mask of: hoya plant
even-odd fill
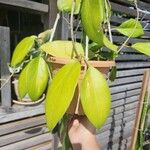
[[[146,55],[150,56],[150,42],[139,42],[132,45],[127,45],[128,40],[132,37],[138,37],[143,35],[144,33],[141,23],[138,21],[139,17],[139,14],[137,10],[137,18],[127,20],[117,27],[112,29],[127,37],[126,41],[121,45],[117,45],[113,43],[111,31],[110,18],[112,13],[111,10],[111,6],[109,0],[57,0],[57,5],[60,12],[57,15],[56,20],[52,29],[39,34],[38,36],[32,35],[23,39],[16,47],[14,51],[10,65],[10,69],[13,74],[19,73],[19,77],[18,90],[20,99],[22,99],[27,93],[32,101],[36,101],[41,97],[43,93],[46,93],[45,109],[47,126],[51,132],[64,116],[62,123],[66,122],[66,117],[65,115],[73,99],[77,88],[79,92],[76,105],[77,105],[81,102],[84,114],[96,128],[101,128],[105,122],[109,114],[111,106],[111,94],[107,82],[107,78],[103,71],[101,73],[100,67],[96,67],[89,62],[93,60],[100,63],[105,61],[108,64],[115,61],[123,47],[130,47]],[[71,36],[71,40],[53,40],[58,22],[60,18],[60,13],[68,13],[70,17],[69,21],[67,20]],[[80,43],[76,41],[74,30],[74,15],[77,15],[80,19],[83,30],[83,39]],[[110,74],[110,79],[114,80],[114,76],[116,70],[114,66]],[[52,64],[57,59],[57,66]],[[135,5],[137,8],[137,4],[135,0]],[[114,65],[108,66],[106,67],[111,67]]]

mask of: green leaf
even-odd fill
[[[72,7],[72,0],[57,0],[57,6],[60,11],[68,12],[71,13]],[[81,2],[83,0],[76,0],[75,3],[75,7],[74,14],[78,14],[80,10]]]
[[[28,70],[29,66],[28,68],[29,65],[27,65],[22,71],[19,77],[18,84],[18,92],[19,96],[21,99],[24,98],[24,97],[27,93],[27,74]]]
[[[115,28],[116,30],[124,35],[128,36],[129,37],[138,37],[144,34],[144,32],[142,26],[139,21],[138,21],[134,19],[129,19],[129,20],[122,23],[119,27]]]
[[[109,41],[107,37],[104,35],[103,38],[104,45],[109,49],[115,52],[117,52],[118,48],[119,47]]]
[[[48,79],[48,74],[49,76],[48,70],[48,66],[44,59],[40,56],[35,58],[29,63],[29,66],[27,74],[27,89],[29,97],[34,101],[39,100],[37,99],[41,96],[45,89],[47,85]]]
[[[23,61],[25,57],[28,53],[34,46],[35,44],[35,40],[36,36],[31,36],[29,37],[24,38],[20,43],[19,41],[19,43],[16,47],[13,54],[11,62],[11,66],[14,67]]]
[[[131,47],[142,53],[144,53],[146,55],[150,56],[150,42],[144,42],[142,43],[137,43],[132,45]]]
[[[52,30],[47,30],[43,32],[38,35],[38,40],[40,43],[41,44],[48,42],[50,38],[50,36],[52,32]]]
[[[82,106],[86,115],[91,122],[96,128],[100,128],[105,122],[108,116],[110,111],[111,101],[111,97],[109,88],[106,80],[103,74],[101,73],[96,69],[91,66],[90,66],[87,71],[83,80],[81,83],[80,93],[81,95],[81,100]]]
[[[115,65],[114,67],[112,67],[109,77],[110,82],[111,81],[114,81],[116,78],[117,73],[117,69]]]
[[[59,120],[62,118],[70,104],[74,94],[76,86],[77,86],[78,79],[80,75],[81,66],[79,62],[75,60],[72,61],[61,68],[54,77],[54,78],[48,89],[48,90],[46,98],[46,119],[48,128],[51,130],[55,127]]]
[[[75,52],[73,50],[73,46],[72,41],[61,41],[57,40],[59,41],[48,42],[44,44],[40,47],[40,49],[51,55],[56,57],[71,58],[72,54],[73,51],[73,56],[75,56]],[[76,42],[75,44],[77,52],[79,53],[77,54],[84,56],[84,52],[83,48],[81,44]]]
[[[103,38],[104,32],[103,34],[102,24],[106,19],[105,1],[103,0],[82,0],[81,15],[81,19],[83,28],[86,34],[93,42],[97,43],[101,46],[103,46]]]

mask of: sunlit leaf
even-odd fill
[[[54,41],[52,42],[48,42],[42,45],[40,49],[46,52],[51,55],[56,57],[71,58],[72,54],[74,55],[72,56],[75,56],[75,52],[73,50],[73,46],[72,41]],[[76,42],[75,45],[77,51],[79,55],[80,55],[84,56],[84,52],[83,48],[81,44]]]
[[[107,37],[105,36],[103,36],[103,41],[105,46],[109,49],[113,51],[117,52],[118,48],[119,47],[109,41]]]
[[[61,118],[62,118],[70,104],[74,94],[75,89],[77,85],[78,79],[80,75],[80,73],[81,67],[79,62],[74,60],[72,61],[61,68],[54,77],[54,78],[48,89],[47,95],[46,98],[46,115],[47,125],[50,130],[52,130],[56,125]]]
[[[102,23],[106,20],[106,16],[105,1],[103,0],[82,0],[81,13],[81,17],[82,25],[83,29],[88,37],[94,42],[100,44],[98,45],[103,46],[103,30],[101,26]]]
[[[30,65],[27,65],[22,71],[19,77],[18,84],[18,92],[20,99],[24,98],[24,97],[27,93],[27,76],[28,66]]]
[[[32,48],[33,48],[35,44],[34,40],[35,41],[36,36],[29,36],[31,37],[27,37],[22,40],[16,47],[13,54],[11,62],[11,66],[15,67],[17,65],[23,61],[25,57]]]
[[[130,19],[122,23],[119,27],[115,28],[115,29],[124,35],[128,36],[129,37],[138,37],[144,34],[144,32],[142,26],[139,21],[138,21],[134,19]]]
[[[62,11],[71,13],[72,7],[72,0],[57,0],[57,5],[59,10]],[[76,0],[75,3],[75,7],[74,14],[78,14],[80,10],[81,2],[83,0]]]
[[[108,116],[110,111],[111,101],[111,97],[109,88],[106,80],[103,74],[101,73],[96,69],[91,66],[90,66],[87,71],[83,80],[81,84],[80,92],[81,96],[81,102],[85,113],[88,118],[95,127],[98,128],[102,127],[102,126],[105,122]]]
[[[48,66],[44,59],[40,56],[35,58],[30,62],[27,74],[27,88],[28,94],[33,101],[39,100],[37,99],[41,96],[45,89],[47,85],[48,79]]]
[[[141,43],[137,43],[132,45],[132,49],[133,48],[138,51],[145,54],[146,55],[150,56],[150,42],[145,42]]]

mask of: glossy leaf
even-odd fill
[[[34,40],[35,41],[36,36],[29,36],[31,37],[27,37],[22,40],[16,47],[13,54],[11,62],[11,66],[14,67],[23,61],[25,57],[32,48],[33,48],[35,44]]]
[[[132,49],[133,48],[140,52],[145,54],[146,55],[150,56],[150,42],[145,42],[141,43],[137,43],[132,45]]]
[[[27,88],[28,94],[33,101],[39,100],[37,99],[41,96],[45,89],[47,85],[48,79],[48,66],[44,59],[40,56],[35,58],[30,62],[27,75]]]
[[[96,43],[98,43],[101,47],[103,44],[103,30],[101,26],[102,24],[106,19],[105,1],[103,0],[84,0],[82,1],[81,14],[81,19],[83,28],[85,32],[90,39]]]
[[[115,29],[124,35],[128,36],[129,37],[138,37],[144,34],[144,32],[142,26],[139,21],[138,21],[134,19],[130,19],[130,20],[124,22],[118,27]]]
[[[19,96],[21,99],[24,98],[24,97],[27,93],[27,74],[28,70],[29,66],[28,68],[29,65],[27,65],[22,71],[19,77],[18,84],[18,92]]]
[[[48,42],[42,45],[40,49],[51,55],[56,57],[71,58],[72,56],[72,50],[73,52],[73,56],[75,56],[75,52],[73,50],[73,46],[72,41],[55,41],[51,42]],[[79,53],[77,54],[84,56],[84,52],[83,48],[81,44],[76,42],[75,44],[77,52]]]
[[[105,36],[103,36],[103,41],[105,46],[109,49],[113,51],[117,52],[118,48],[119,47],[109,41],[107,37]]]
[[[60,11],[68,12],[71,13],[72,7],[72,0],[57,0],[57,6]],[[75,7],[74,14],[78,14],[80,10],[81,2],[83,0],[76,0],[75,3]]]
[[[80,73],[81,67],[79,62],[74,60],[64,66],[58,71],[48,89],[47,95],[46,98],[46,115],[47,125],[50,130],[52,130],[56,125],[61,118],[62,118],[70,104],[73,97]]]
[[[109,88],[106,80],[103,74],[101,73],[96,69],[91,66],[90,66],[87,71],[83,80],[81,84],[80,92],[81,96],[81,102],[85,113],[89,120],[96,128],[100,128],[105,122],[108,116],[110,111],[111,101],[111,97]]]

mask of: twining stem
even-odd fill
[[[60,18],[60,14],[58,12],[57,15],[52,31],[52,34],[51,34],[49,42],[52,42],[54,37],[55,32],[58,24],[58,22]]]
[[[79,55],[76,49],[75,41],[74,37],[73,24],[73,18],[75,7],[75,2],[76,1],[72,0],[72,7],[70,19],[70,24],[71,36],[73,48],[73,52],[75,52],[76,57],[79,58]],[[73,58],[73,55],[72,56]]]
[[[0,90],[6,85],[14,74],[13,72],[8,78],[9,79],[6,79],[4,83],[0,88]],[[3,80],[2,78],[1,80]]]
[[[136,22],[136,23],[133,29],[131,34],[130,35],[125,41],[120,48],[119,47],[118,53],[124,48],[131,37],[134,33],[138,23],[139,15],[140,15],[138,9],[137,3],[136,0],[134,1],[137,13]]]
[[[105,0],[106,12],[107,20],[108,30],[109,34],[109,38],[111,42],[112,44],[113,42],[112,33],[111,30],[112,32],[110,23],[109,18],[109,14],[108,5],[106,5],[110,3],[106,0]]]
[[[86,37],[86,44],[85,53],[85,57],[87,61],[88,59],[88,47],[89,49],[88,43],[89,45],[89,39],[87,35]]]

